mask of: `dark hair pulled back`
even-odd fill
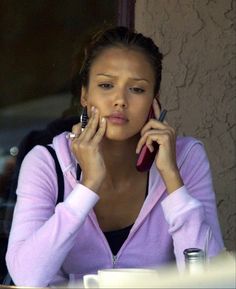
[[[162,54],[151,38],[143,36],[143,34],[134,32],[125,27],[115,27],[107,30],[96,33],[92,38],[89,44],[85,50],[84,60],[81,67],[79,71],[74,71],[74,76],[72,80],[72,94],[76,97],[80,97],[81,89],[82,86],[87,87],[89,83],[89,75],[92,65],[94,61],[104,50],[108,48],[115,47],[126,48],[142,52],[146,56],[154,70],[156,83],[154,89],[154,95],[156,96],[158,93],[160,88],[162,68]]]

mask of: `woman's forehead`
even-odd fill
[[[105,50],[96,58],[91,67],[91,74],[107,74],[111,73],[116,74],[129,71],[133,74],[137,74],[138,79],[144,75],[149,78],[154,78],[154,71],[148,59],[144,53],[136,50],[135,49],[125,48],[112,47]]]

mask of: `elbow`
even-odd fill
[[[22,262],[18,262],[17,254],[8,249],[6,255],[6,262],[7,268],[12,280],[16,286],[31,287],[47,287],[48,285],[47,281],[42,279],[40,275],[42,274],[37,274],[37,272],[25,264],[24,263],[24,259]]]

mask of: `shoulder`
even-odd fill
[[[184,178],[186,183],[196,183],[205,180],[205,182],[209,182],[211,179],[211,170],[210,165],[206,151],[203,142],[194,138],[190,137],[179,137],[177,141],[176,147],[177,159],[177,163],[180,170],[183,178]]]
[[[45,167],[46,167],[48,163],[49,165],[54,163],[54,162],[50,153],[46,146],[46,144],[37,144],[28,152],[24,158],[22,165],[28,164],[26,165],[29,166],[36,166],[41,165]],[[66,133],[61,133],[53,138],[52,142],[47,145],[47,146],[51,146],[55,151],[58,157],[59,150],[61,155],[68,152],[68,143],[66,137]],[[57,148],[59,145],[59,148],[55,149],[55,142]]]
[[[70,131],[73,125],[79,121],[78,116],[73,116],[65,118],[59,118],[48,124],[44,129],[40,130],[34,130],[28,133],[19,144],[19,152],[17,157],[16,164],[17,168],[19,168],[22,162],[28,153],[27,159],[28,158],[40,156],[43,157],[45,151],[47,156],[47,150],[43,146],[50,144],[52,144],[54,138],[62,134],[66,131]]]
[[[192,157],[190,158],[197,157],[204,154],[205,156],[205,151],[203,142],[193,137],[186,137],[178,136],[176,142],[176,151],[177,161],[180,167],[186,159],[188,157]]]
[[[43,145],[36,145],[26,156],[23,161],[21,168],[25,172],[29,171],[38,175],[44,174],[46,178],[50,173],[55,174],[55,162],[51,154],[47,148]],[[67,172],[69,170],[73,170],[76,164],[70,148],[70,140],[68,140],[66,136],[68,132],[64,132],[54,137],[51,144],[49,144],[54,150],[56,154],[58,160],[63,173]]]
[[[196,145],[199,146],[203,146],[203,142],[193,137],[189,136],[177,136],[176,145],[176,149],[178,153],[185,152],[183,151],[188,151],[190,149],[194,146]]]
[[[51,156],[51,155],[44,145],[36,145],[28,152],[23,160],[20,170],[22,172],[20,173],[25,172],[35,176],[39,174],[42,175],[44,171],[47,175],[48,171],[52,171],[54,167],[54,161]]]

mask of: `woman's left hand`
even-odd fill
[[[141,131],[141,137],[139,141],[137,146],[136,153],[139,153],[143,145],[146,144],[150,151],[153,151],[153,142],[159,143],[159,149],[157,152],[155,159],[155,164],[166,184],[172,181],[175,182],[175,177],[178,181],[177,182],[179,187],[183,185],[179,172],[176,161],[176,136],[175,129],[170,126],[166,121],[162,122],[157,120],[160,114],[160,110],[158,104],[154,98],[153,105],[154,111],[156,119],[150,119],[145,125]]]

